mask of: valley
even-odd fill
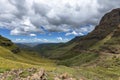
[[[120,27],[120,16],[119,11],[120,13],[120,8],[117,8],[108,13],[104,15],[99,24],[99,25],[96,26],[94,30],[86,35],[82,36],[77,36],[70,41],[69,41],[65,43],[51,43],[39,44],[31,47],[31,45],[17,44],[13,43],[10,39],[4,38],[1,34],[0,39],[0,80],[119,80],[120,78]],[[13,74],[16,72],[18,74],[18,78],[17,75]],[[30,70],[32,71],[30,73],[29,69]]]

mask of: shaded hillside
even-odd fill
[[[63,43],[42,43],[44,44],[40,44],[34,47],[33,46],[33,50],[38,52],[39,53],[43,56],[48,56],[47,53],[48,52],[52,50],[56,50],[55,49],[60,47],[65,44]]]
[[[0,35],[0,46],[2,46],[10,50],[11,52],[16,53],[20,52],[20,49],[13,43],[12,42],[12,41],[8,39],[3,37]]]
[[[29,51],[33,51],[33,48],[27,45],[20,43],[15,43],[20,49]]]

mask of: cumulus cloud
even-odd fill
[[[28,40],[26,39],[17,38],[15,41],[16,42],[26,42]]]
[[[38,35],[35,34],[30,34],[30,36],[34,37]]]
[[[61,37],[57,37],[57,40],[62,41],[64,39]]]
[[[118,0],[0,0],[0,28],[5,28],[11,30],[11,35],[29,35],[32,33],[44,33],[44,31],[41,27],[41,26],[44,27],[45,30],[52,32],[67,32],[67,34],[65,35],[77,34],[91,31],[94,28],[90,26],[85,26],[88,24],[93,26],[97,25],[102,16],[107,12],[115,8],[116,8],[120,7],[120,1]],[[71,33],[69,32],[72,31]]]
[[[92,25],[84,25],[82,28],[82,26],[79,28],[77,28],[73,31],[68,32],[64,35],[66,36],[73,35],[77,36],[81,36],[92,31],[95,27]]]
[[[55,42],[68,42],[69,40],[70,39],[59,37],[55,38],[58,40]]]
[[[73,32],[69,32],[65,34],[65,36],[74,35],[76,36],[81,35],[85,35],[82,33],[78,33],[75,31],[71,31]]]

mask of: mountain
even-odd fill
[[[42,55],[43,56],[48,57],[49,55],[49,51],[55,50],[56,49],[62,46],[64,43],[42,43],[44,44],[40,44],[34,47],[33,46],[34,51],[36,51]]]
[[[22,43],[15,43],[19,48],[23,50],[32,51],[33,50],[32,47]]]
[[[39,43],[35,42],[36,43],[20,43],[25,45],[31,47],[33,47],[39,45],[37,44],[41,44],[43,43]]]

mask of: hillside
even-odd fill
[[[20,49],[30,51],[34,48],[23,43],[15,43]]]

